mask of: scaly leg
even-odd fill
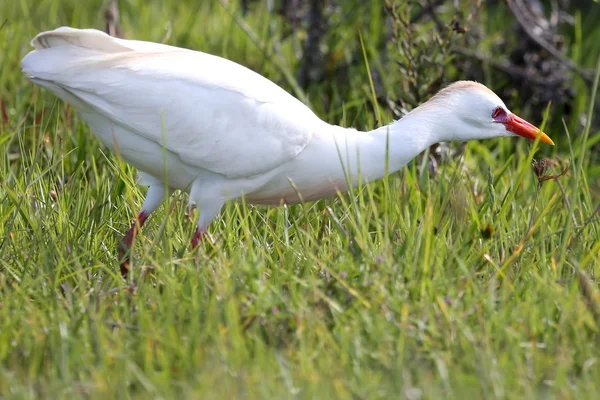
[[[192,251],[197,247],[199,243],[203,238],[206,232],[206,230],[201,230],[201,229],[197,227],[193,236],[191,240],[191,251]]]
[[[155,185],[149,187],[145,201],[140,212],[130,228],[118,246],[118,254],[121,261],[120,267],[120,271],[123,278],[126,279],[129,271],[130,258],[129,254],[136,236],[152,212],[157,209],[159,205],[163,202],[165,195],[165,190],[163,185]]]
[[[199,199],[197,202],[200,213],[195,232],[191,240],[190,246],[192,251],[196,248],[206,233],[208,227],[212,221],[219,213],[224,203],[224,199],[217,199],[214,198],[210,199]],[[191,196],[190,201],[190,208],[194,206]]]

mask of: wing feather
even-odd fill
[[[325,124],[310,109],[274,83],[246,68],[228,60],[203,53],[152,43],[115,39],[99,31],[61,28],[57,30],[40,34],[32,42],[37,49],[26,56],[22,62],[23,70],[31,77],[51,82],[60,87],[90,108],[135,133],[162,145],[180,157],[187,164],[229,177],[253,176],[266,172],[296,157],[311,139],[313,133]]]

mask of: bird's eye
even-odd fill
[[[498,107],[493,111],[492,118],[496,119],[505,113],[504,110],[500,107]]]

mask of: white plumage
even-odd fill
[[[103,143],[141,171],[141,183],[150,186],[140,217],[140,225],[163,200],[165,182],[169,188],[190,191],[190,204],[196,204],[200,211],[196,239],[203,233],[226,201],[244,196],[251,203],[274,204],[313,200],[347,190],[345,173],[355,185],[360,175],[366,181],[383,177],[388,157],[390,173],[400,168],[431,144],[444,140],[462,140],[519,135],[551,143],[550,139],[534,127],[508,111],[503,102],[490,90],[475,82],[457,82],[399,121],[371,132],[360,132],[326,124],[302,103],[268,79],[234,62],[204,53],[155,43],[117,39],[96,30],[64,27],[38,34],[31,43],[35,49],[22,60],[22,68],[31,81],[50,90],[77,109]],[[128,248],[135,231],[133,226],[123,242]]]

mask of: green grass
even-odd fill
[[[145,189],[135,186],[135,171],[107,152],[88,129],[63,103],[23,79],[18,64],[35,32],[61,25],[102,27],[102,1],[41,0],[34,6],[15,0],[0,4],[0,16],[9,20],[0,32],[0,97],[6,103],[9,122],[0,124],[0,396],[4,398],[176,398],[484,398],[596,398],[600,393],[600,291],[597,284],[600,271],[600,171],[597,150],[600,132],[579,126],[577,113],[563,124],[551,107],[548,117],[555,148],[507,139],[467,144],[464,157],[443,164],[434,176],[418,159],[400,172],[332,200],[281,208],[257,208],[240,202],[228,204],[210,230],[211,238],[195,256],[186,251],[195,223],[185,214],[186,194],[176,193],[148,222],[134,249],[134,290],[120,279],[116,252],[117,242],[142,204]],[[262,44],[257,46],[218,2],[177,2],[161,8],[141,0],[122,1],[122,22],[127,36],[207,50],[248,65],[288,88],[294,88],[295,51],[290,39],[273,50],[280,26],[267,27],[261,1],[245,20]],[[312,86],[305,94],[316,111],[330,122],[372,128],[375,118],[370,102],[371,88],[364,64],[350,70],[351,81],[341,88],[332,83]],[[359,32],[367,49],[375,48],[377,26],[361,19],[362,25],[339,21],[334,36],[360,49]],[[570,165],[566,175],[539,185],[530,163],[545,156]],[[585,66],[594,68],[599,49],[592,35],[579,45]],[[576,102],[591,122],[594,87],[578,91]],[[383,68],[370,50],[364,52],[372,70]],[[393,68],[383,76],[393,83],[402,79]],[[374,18],[377,12],[368,11],[355,18]],[[393,117],[381,107],[385,122]]]

